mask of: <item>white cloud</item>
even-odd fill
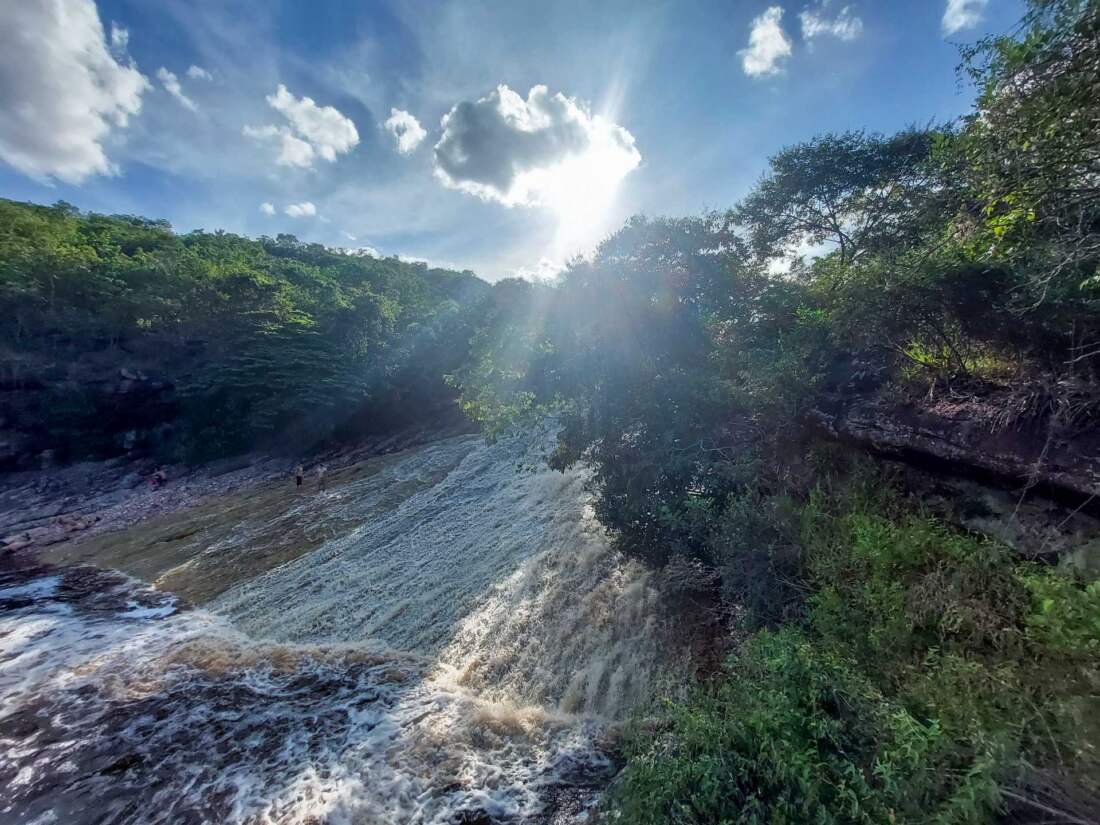
[[[424,139],[427,134],[415,116],[406,111],[391,107],[391,115],[383,124],[384,128],[394,136],[397,142],[397,148],[400,154],[408,154],[415,150]]]
[[[855,39],[862,33],[863,25],[861,18],[852,15],[850,7],[844,6],[835,18],[829,19],[823,16],[820,11],[807,9],[800,13],[801,28],[803,39],[810,40],[821,35],[831,35],[845,41],[850,41]]]
[[[951,35],[963,29],[975,26],[981,21],[983,13],[989,0],[947,0],[945,11],[942,20],[942,28],[945,35]]]
[[[197,111],[197,106],[195,102],[184,93],[176,75],[164,67],[160,67],[156,72],[156,76],[167,92],[186,108],[192,111]]]
[[[265,98],[270,106],[286,118],[289,125],[280,127],[271,125],[260,127],[245,126],[243,132],[246,136],[262,140],[277,138],[280,142],[280,152],[276,160],[279,165],[311,167],[316,155],[331,163],[340,154],[350,151],[360,140],[354,123],[332,106],[318,106],[310,97],[297,98],[280,83],[275,93]]]
[[[110,32],[110,42],[111,50],[117,54],[124,56],[128,48],[129,38],[129,31],[112,21]]]
[[[547,257],[542,257],[535,266],[531,267],[521,266],[515,270],[515,276],[526,280],[535,281],[543,281],[552,280],[565,268],[562,262],[553,260]]]
[[[541,85],[532,88],[526,100],[503,84],[483,99],[458,103],[442,120],[442,135],[433,152],[437,178],[446,186],[511,206],[520,205],[562,206],[590,194],[594,198],[613,189],[625,175],[637,167],[641,159],[632,135],[624,128],[599,115],[591,115],[583,103],[559,93],[552,95]]]
[[[116,55],[111,55],[94,0],[59,0],[5,3],[0,31],[0,153],[0,158],[26,175],[42,180],[57,179],[76,184],[95,174],[115,174],[118,168],[108,159],[104,146],[114,128],[123,128],[141,109],[141,97],[150,84],[131,61],[119,62],[127,37],[122,29],[115,28]]]
[[[311,202],[305,201],[298,203],[290,204],[285,208],[284,213],[291,217],[304,217],[316,215],[316,206]]]
[[[191,65],[188,69],[186,73],[188,77],[194,80],[198,80],[213,81],[213,75],[208,71],[202,67],[197,65]]]
[[[783,9],[777,5],[767,9],[752,21],[748,47],[740,51],[744,73],[751,77],[765,76],[777,74],[781,69],[780,62],[791,55],[792,47],[791,42],[781,26]]]
[[[268,104],[285,116],[299,135],[312,144],[316,152],[325,160],[334,161],[337,153],[346,153],[359,142],[359,137],[354,123],[332,106],[319,107],[310,97],[296,98],[280,83],[275,94],[267,97]]]
[[[309,143],[295,136],[289,129],[277,127],[272,125],[257,127],[246,125],[242,131],[245,136],[261,141],[276,140],[281,148],[275,161],[280,165],[307,168],[311,167],[315,154],[313,146]]]
[[[285,133],[281,135],[281,146],[277,161],[279,165],[306,167],[311,167],[315,151],[311,144],[293,135]]]
[[[259,210],[264,214],[269,216],[273,216],[276,212],[275,208],[273,204],[269,202],[265,202],[260,204]]]
[[[256,127],[244,125],[242,132],[245,136],[259,140],[278,137],[280,134],[280,130],[278,127],[271,125],[260,127]]]

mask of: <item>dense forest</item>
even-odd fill
[[[987,427],[1036,442],[1037,464],[1061,443],[1072,447],[1100,424],[1100,15],[1097,0],[1033,0],[1015,32],[964,49],[962,71],[978,90],[972,113],[956,122],[909,128],[897,134],[831,133],[781,150],[748,196],[730,210],[686,218],[636,218],[549,284],[507,280],[490,287],[472,276],[332,250],[284,236],[252,240],[220,233],[175,234],[161,222],[0,201],[0,308],[5,430],[34,445],[9,449],[11,457],[50,449],[67,458],[121,454],[134,438],[165,455],[191,461],[288,441],[303,450],[454,401],[490,435],[549,416],[561,426],[552,466],[591,465],[595,511],[621,551],[663,571],[693,601],[716,605],[732,651],[720,671],[632,735],[613,803],[629,823],[960,822],[1095,822],[1100,794],[1100,580],[1050,553],[1027,553],[950,523],[911,494],[894,468],[840,444],[820,427],[822,414],[856,396],[910,409],[950,400],[988,412]],[[148,393],[138,419],[118,421],[119,393]]]
[[[0,465],[25,466],[46,449],[56,461],[147,452],[162,460],[199,460],[280,444],[292,452],[303,452],[332,437],[378,431],[429,413],[454,395],[442,378],[462,361],[488,285],[474,276],[304,243],[289,235],[253,240],[222,232],[176,235],[165,222],[136,217],[83,214],[66,203],[45,207],[0,200],[0,430],[3,436]]]

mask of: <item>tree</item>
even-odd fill
[[[828,134],[785,148],[770,159],[770,171],[732,213],[733,220],[746,230],[755,252],[766,259],[784,256],[807,244],[818,245],[828,242],[835,244],[842,264],[849,265],[865,254],[893,246],[915,236],[922,225],[934,179],[929,159],[934,135],[930,131],[907,130],[889,138],[858,132]]]
[[[1026,308],[1048,300],[1081,299],[1078,289],[1095,290],[1100,286],[1100,103],[1100,3],[1095,0],[1032,0],[1016,36],[988,38],[964,51],[965,68],[980,89],[975,113],[968,117],[955,150],[958,156],[954,171],[962,175],[975,200],[975,218],[982,230],[976,241],[1021,271],[1027,287],[1019,292],[1019,304]]]

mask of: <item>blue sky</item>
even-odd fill
[[[733,205],[760,175],[771,152],[819,132],[860,128],[883,131],[952,118],[968,110],[973,92],[956,77],[957,44],[1010,29],[1023,10],[1021,0],[807,0],[803,2],[399,2],[267,0],[3,0],[0,33],[0,196],[38,202],[69,201],[82,208],[167,218],[178,230],[223,229],[252,235],[286,233],[335,246],[362,247],[472,270],[489,279],[550,271],[635,213],[683,215]]]

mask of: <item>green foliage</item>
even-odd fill
[[[957,166],[966,176],[982,218],[981,242],[990,244],[994,254],[1016,262],[1029,273],[1029,299],[1034,300],[1051,291],[1056,301],[1095,283],[1100,255],[1100,234],[1097,223],[1100,194],[1095,181],[1100,158],[1096,137],[1100,122],[1097,78],[1100,74],[1100,5],[1094,0],[1032,0],[1016,35],[988,38],[965,50],[966,68],[980,89],[979,101],[956,148],[963,162]]]
[[[1100,189],[1097,185],[1100,151],[1096,136],[1100,126],[1100,4],[1093,0],[1030,0],[1027,13],[1014,35],[988,38],[964,51],[966,71],[979,87],[979,99],[958,137],[939,151],[945,169],[955,181],[959,206],[953,226],[959,242],[973,258],[1010,271],[1010,291],[1001,302],[1013,308],[1034,337],[1062,341],[1061,350],[1075,358],[1091,348],[1100,331],[1095,319],[1100,293]],[[1075,362],[1094,371],[1091,357]]]
[[[529,389],[532,371],[537,369],[536,360],[547,351],[540,324],[541,309],[547,298],[546,289],[518,279],[506,279],[495,284],[475,332],[471,345],[472,357],[448,377],[449,384],[464,389],[461,405],[466,415],[479,423],[487,434],[494,435],[533,411],[536,395]]]
[[[561,427],[552,466],[584,461],[592,467],[595,511],[624,552],[656,566],[685,563],[718,586],[752,637],[724,674],[685,704],[671,707],[665,729],[635,738],[619,801],[626,822],[986,822],[1008,808],[1081,821],[1098,807],[1098,590],[1048,568],[1020,562],[1002,545],[956,531],[899,501],[882,478],[860,471],[841,484],[809,456],[821,416],[859,395],[972,398],[1041,376],[1044,415],[1054,416],[1047,386],[1080,387],[1075,426],[1093,426],[1100,348],[1098,143],[1100,128],[1100,5],[1094,0],[1031,0],[1019,30],[963,53],[979,95],[972,115],[954,124],[881,136],[859,132],[825,135],[781,150],[751,194],[726,214],[679,220],[634,219],[586,260],[575,261],[552,287],[498,287],[495,310],[476,342],[474,363],[454,376],[468,410],[496,429],[535,414],[553,414]],[[798,254],[811,245],[826,252],[808,264]]]
[[[735,503],[724,516],[747,538],[797,535],[805,585],[812,589],[803,625],[755,633],[730,661],[726,671],[684,703],[670,705],[662,728],[634,733],[616,803],[624,821],[643,823],[910,822],[983,823],[1007,805],[1021,804],[1046,775],[1063,781],[1062,798],[1041,797],[1046,808],[1072,812],[1075,800],[1096,798],[1098,766],[1094,717],[1098,708],[1095,677],[1100,664],[1100,591],[1051,569],[1017,561],[1008,549],[984,539],[954,531],[932,518],[909,510],[877,475],[858,475],[846,482],[818,488],[795,514],[788,499],[753,507]]]
[[[43,444],[70,456],[118,452],[118,431],[171,425],[173,436],[162,448],[197,459],[218,456],[281,436],[301,450],[346,428],[368,429],[394,419],[394,404],[425,410],[451,395],[442,378],[465,359],[478,305],[489,288],[472,276],[332,250],[287,236],[254,240],[220,232],[176,235],[165,222],[134,217],[83,214],[67,204],[45,207],[0,200],[0,367],[12,388],[52,387],[46,409],[14,407],[3,411],[9,426],[37,432]],[[118,398],[88,388],[116,383],[122,370],[149,372],[175,388],[171,409],[159,410],[159,421],[118,415]],[[72,364],[67,375],[59,373],[59,364]]]
[[[799,514],[794,501],[787,496],[762,496],[757,493],[747,492],[731,496],[721,514],[713,520],[714,527],[708,543],[713,562],[720,575],[722,595],[726,602],[743,611],[743,623],[750,628],[776,625],[800,616],[803,591],[801,584],[803,560],[799,540]]]
[[[865,754],[881,728],[890,726],[891,718],[876,690],[846,660],[820,652],[800,631],[789,629],[774,633],[763,631],[752,639],[723,679],[699,690],[688,704],[670,706],[667,730],[634,738],[620,792],[622,820],[633,823],[686,823],[879,822],[888,820],[888,809],[872,784],[872,761],[856,764],[848,754]],[[902,754],[920,734],[909,733],[909,742],[896,743]]]
[[[1079,658],[1095,658],[1100,655],[1100,579],[1081,588],[1070,576],[1058,573],[1047,568],[1037,568],[1020,575],[1032,598],[1032,609],[1027,619],[1027,636],[1035,643],[1064,657]]]
[[[634,736],[628,755],[629,763],[617,795],[618,810],[624,820],[634,823],[776,823],[986,822],[999,799],[997,779],[1005,770],[1005,748],[992,742],[961,771],[956,768],[955,745],[936,720],[921,719],[873,687],[852,660],[823,648],[797,629],[789,628],[776,632],[762,631],[751,639],[720,681],[702,688],[685,704],[670,707],[666,729],[656,734]]]
[[[736,218],[747,230],[757,253],[766,257],[783,255],[803,245],[834,244],[840,264],[848,266],[862,256],[917,241],[928,214],[935,204],[936,177],[929,161],[934,133],[912,129],[888,138],[857,132],[825,135],[785,148],[770,159],[771,170],[736,210]]]

